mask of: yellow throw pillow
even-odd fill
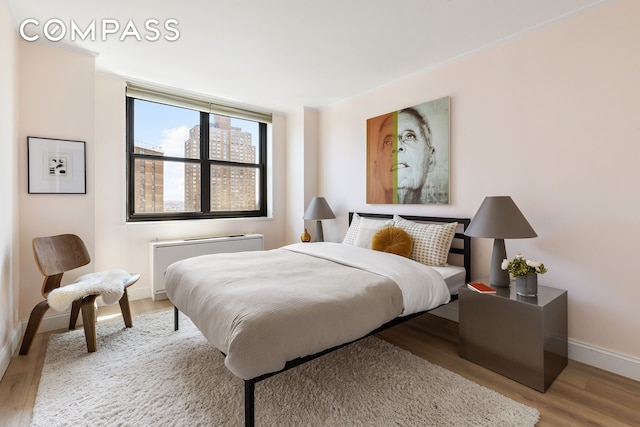
[[[371,247],[374,250],[391,253],[407,257],[409,257],[412,251],[413,245],[412,239],[408,233],[399,227],[389,226],[378,231],[372,238]]]

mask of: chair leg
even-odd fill
[[[88,352],[94,352],[97,350],[96,329],[95,306],[95,300],[99,295],[89,295],[82,300],[82,309],[83,323],[87,347]]]
[[[82,299],[78,299],[78,300],[73,301],[72,306],[70,317],[69,326],[69,330],[74,330],[76,327],[77,321],[81,307],[82,307]]]
[[[119,302],[121,309],[125,325],[127,328],[131,328],[133,326],[132,322],[132,318],[130,308],[128,297],[127,289],[125,287],[124,293]]]
[[[20,350],[19,355],[27,355],[29,351],[34,338],[41,323],[43,317],[49,306],[48,302],[45,300],[36,305],[32,310],[25,333]]]

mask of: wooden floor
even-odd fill
[[[463,359],[458,356],[458,324],[433,315],[426,314],[382,333],[381,337],[411,352],[524,404],[537,408],[542,415],[538,427],[561,426],[640,426],[640,383],[576,362],[571,361],[545,394],[536,391]],[[0,382],[0,426],[29,426],[48,339],[50,333],[37,334],[28,356],[14,356],[6,373]],[[168,301],[153,302],[149,300],[140,300],[131,303],[135,326],[135,315],[167,309],[171,306]],[[119,313],[118,305],[99,308],[99,319],[112,317]]]

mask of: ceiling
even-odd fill
[[[169,87],[274,111],[288,112],[304,106],[320,109],[388,84],[564,18],[603,2],[603,0],[394,0],[230,0],[6,0],[17,30],[26,19],[37,19],[40,25],[29,23],[24,26],[26,37],[40,36],[37,42],[91,52],[96,55],[97,71],[116,74],[140,82]],[[70,40],[71,28],[74,22],[81,32],[86,31],[95,20],[97,32]],[[113,20],[121,27],[103,41],[102,24],[113,30]],[[53,42],[57,35],[55,22],[61,22],[67,33],[62,40]],[[157,19],[159,35],[145,28],[149,19]],[[177,34],[162,27],[166,22],[180,34],[176,41],[168,41]],[[43,30],[52,19],[58,19],[48,26],[51,31],[47,35]]]

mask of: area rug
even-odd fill
[[[97,328],[98,352],[87,353],[82,329],[50,336],[32,419],[32,426],[243,426],[243,381],[231,374],[224,365],[223,356],[211,346],[187,317],[181,315],[179,332],[173,331],[173,310],[135,317],[133,329],[124,329],[122,322],[100,323]],[[256,426],[532,426],[538,422],[539,411],[512,400],[375,337],[371,337],[256,384]]]

